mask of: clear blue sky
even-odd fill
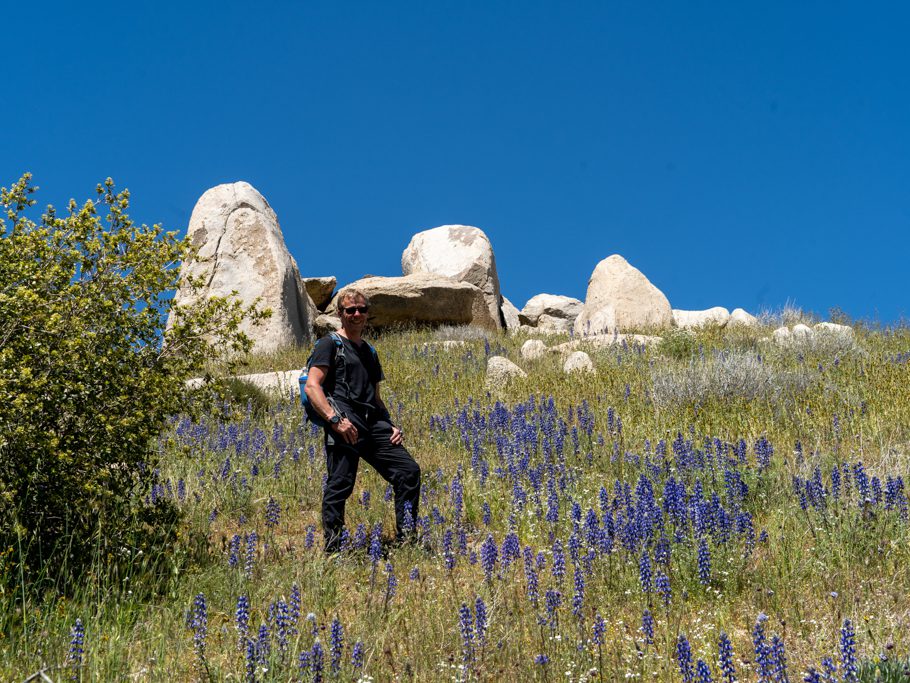
[[[277,211],[287,242],[304,275],[336,275],[341,285],[365,274],[400,275],[400,254],[413,233],[450,222],[482,227],[494,245],[503,292],[519,307],[536,292],[583,296],[596,262],[618,252],[646,274],[676,308],[780,309],[787,301],[824,315],[835,305],[855,317],[890,322],[910,314],[910,6],[905,3],[783,2],[389,2],[183,3],[5,3],[0,48],[5,75],[0,120],[0,184],[7,186],[27,170],[35,174],[41,204],[85,199],[107,175],[133,192],[133,218],[182,230],[199,195],[215,184],[245,179],[259,189]]]

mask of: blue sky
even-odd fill
[[[4,104],[0,109],[0,184],[7,186],[27,170],[35,174],[41,204],[85,199],[108,175],[132,191],[134,219],[183,230],[198,196],[216,184],[246,179],[264,194],[278,214],[285,238],[304,275],[336,275],[341,285],[365,274],[400,275],[400,255],[413,233],[450,222],[479,226],[493,242],[503,291],[518,307],[539,291],[584,298],[588,278],[599,260],[617,252],[647,275],[676,308],[737,307],[778,310],[788,302],[824,315],[835,305],[854,317],[890,323],[910,314],[907,280],[910,243],[910,6],[905,3],[539,2],[389,2],[123,3],[123,7],[56,2],[3,7]]]

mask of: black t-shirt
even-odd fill
[[[325,394],[332,397],[340,406],[349,408],[361,416],[376,410],[375,385],[385,378],[378,357],[368,343],[362,341],[359,345],[340,335],[344,348],[343,361],[337,351],[335,341],[330,334],[317,341],[312,356],[310,365],[326,368],[326,377],[323,384]]]

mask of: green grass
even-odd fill
[[[910,526],[897,512],[829,503],[824,511],[800,508],[792,477],[811,478],[817,465],[827,479],[834,464],[862,462],[870,476],[910,475],[910,358],[910,330],[857,330],[856,345],[778,349],[761,341],[773,328],[757,330],[708,330],[692,336],[675,335],[657,348],[642,351],[619,347],[591,352],[597,376],[564,376],[558,353],[529,363],[518,354],[525,337],[407,331],[373,337],[386,373],[383,394],[423,472],[422,516],[436,508],[451,523],[453,480],[460,468],[469,553],[493,535],[499,547],[511,527],[524,545],[550,556],[550,532],[568,538],[570,500],[597,509],[600,489],[620,480],[634,488],[642,473],[663,480],[644,465],[644,455],[680,435],[701,449],[705,436],[731,445],[745,439],[750,466],[742,469],[749,491],[743,505],[753,516],[756,535],[768,533],[748,554],[739,542],[712,543],[712,577],[708,587],[698,581],[694,546],[675,544],[668,569],[674,594],[669,609],[639,586],[638,555],[619,551],[595,560],[586,580],[582,620],[572,616],[573,570],[568,558],[557,627],[542,626],[526,595],[522,558],[487,582],[480,566],[459,555],[451,573],[441,557],[442,529],[433,524],[426,549],[405,547],[390,552],[398,593],[388,599],[385,559],[374,568],[363,550],[328,559],[320,553],[319,514],[323,471],[321,437],[302,424],[299,406],[234,384],[230,406],[214,400],[201,424],[173,422],[160,438],[162,494],[177,499],[177,481],[185,482],[178,542],[163,561],[167,576],[153,593],[145,586],[99,579],[72,596],[0,595],[0,680],[21,680],[45,667],[54,680],[67,678],[71,628],[78,617],[85,623],[85,664],[75,672],[84,680],[244,680],[244,654],[238,650],[234,611],[240,594],[250,598],[252,630],[268,619],[269,606],[300,588],[302,617],[284,655],[273,642],[272,653],[256,671],[256,680],[296,680],[298,655],[313,650],[312,613],[326,658],[327,679],[420,680],[618,680],[628,677],[665,681],[680,680],[673,656],[676,639],[682,633],[717,675],[717,636],[725,630],[733,641],[739,680],[756,680],[751,632],[760,611],[768,615],[767,632],[784,637],[791,681],[829,655],[837,661],[840,627],[848,617],[856,627],[859,658],[871,662],[889,646],[890,660],[905,659],[910,649],[905,623],[910,579]],[[496,439],[482,434],[478,443],[490,469],[485,481],[472,466],[472,448],[456,430],[429,429],[432,417],[458,413],[457,405],[486,416],[497,400],[511,407],[550,396],[566,424],[584,400],[596,420],[592,436],[581,433],[577,455],[567,435],[564,458],[569,479],[560,495],[560,522],[554,527],[536,515],[530,486],[525,510],[514,512],[510,478],[499,478]],[[382,522],[388,536],[394,519],[383,481],[364,464],[347,512],[349,530]],[[469,670],[464,669],[458,609],[483,598],[490,616],[486,645],[476,644]],[[487,354],[507,355],[529,374],[490,395],[484,377]],[[249,360],[240,373],[302,368],[310,349],[290,349]],[[186,615],[199,593],[206,597],[208,630],[204,665],[196,655]],[[231,537],[255,531],[260,536],[251,570],[228,564]],[[337,677],[329,672],[329,625],[337,617],[344,626],[344,663]],[[769,470],[756,472],[752,445],[763,436],[775,447]],[[686,471],[688,490],[700,478],[707,493],[724,493],[722,478]],[[654,644],[646,644],[639,630],[643,608],[650,606],[657,622]],[[600,648],[590,642],[595,611],[606,619],[606,641]],[[365,667],[355,672],[348,660],[356,640],[365,644]],[[281,506],[280,524],[266,526],[265,509],[270,497]],[[540,595],[557,586],[549,562],[540,575]],[[609,409],[622,420],[622,429],[607,429]],[[448,348],[435,344],[446,337],[465,344]],[[317,528],[314,545],[306,548],[310,526]],[[484,502],[492,512],[489,526],[482,521]],[[533,663],[539,653],[550,657],[546,666]],[[220,441],[232,439],[242,445],[223,448]],[[358,502],[369,491],[369,508]],[[547,510],[546,485],[539,494]],[[97,558],[101,578],[106,558]]]

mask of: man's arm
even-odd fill
[[[317,413],[325,419],[330,428],[341,436],[347,443],[352,444],[356,443],[358,438],[357,429],[346,417],[342,417],[338,423],[333,425],[329,422],[335,414],[325,395],[322,384],[325,381],[327,366],[311,366],[309,371],[304,390],[307,397]]]

